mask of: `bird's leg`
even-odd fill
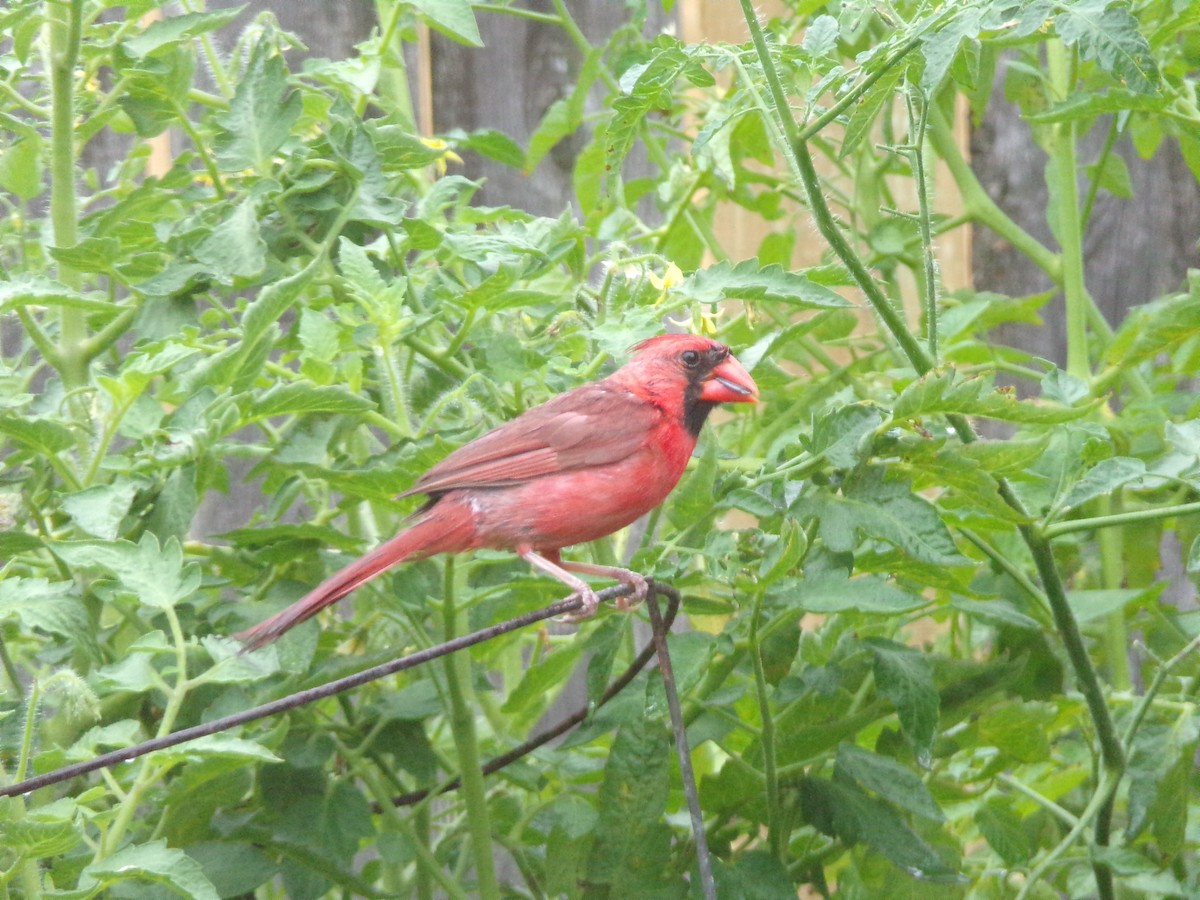
[[[599,599],[590,585],[573,575],[562,566],[557,551],[552,551],[543,556],[527,545],[516,548],[516,553],[534,567],[552,576],[572,588],[574,592],[573,596],[578,596],[583,602],[578,612],[562,617],[564,621],[578,621],[589,618],[595,614],[599,604]]]
[[[559,561],[562,568],[569,571],[609,578],[632,588],[631,595],[618,597],[615,602],[618,609],[626,611],[636,606],[647,597],[649,587],[647,579],[635,572],[621,567],[566,561]]]

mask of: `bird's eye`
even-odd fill
[[[694,350],[686,350],[681,355],[681,359],[685,366],[689,368],[694,368],[699,365],[701,356],[699,352]]]

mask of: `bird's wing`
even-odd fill
[[[659,408],[631,393],[599,382],[587,384],[554,398],[457,449],[423,475],[414,486],[399,496],[420,493],[430,494],[463,488],[504,486],[524,482],[544,475],[619,462],[643,446],[663,414]]]

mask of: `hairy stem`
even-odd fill
[[[494,867],[490,820],[471,699],[471,662],[469,654],[457,653],[445,658],[445,671],[451,708],[449,719],[458,759],[469,834],[478,883],[478,895],[485,900],[499,900],[501,894]],[[466,629],[466,613],[455,604],[455,569],[453,557],[448,557],[445,564],[445,585],[443,607],[446,640]]]

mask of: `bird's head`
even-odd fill
[[[645,385],[659,395],[672,390],[682,403],[682,414],[689,431],[697,435],[711,408],[720,403],[756,403],[758,398],[758,389],[753,379],[725,345],[705,337],[685,334],[669,334],[653,337],[635,345],[628,368],[636,370]]]

